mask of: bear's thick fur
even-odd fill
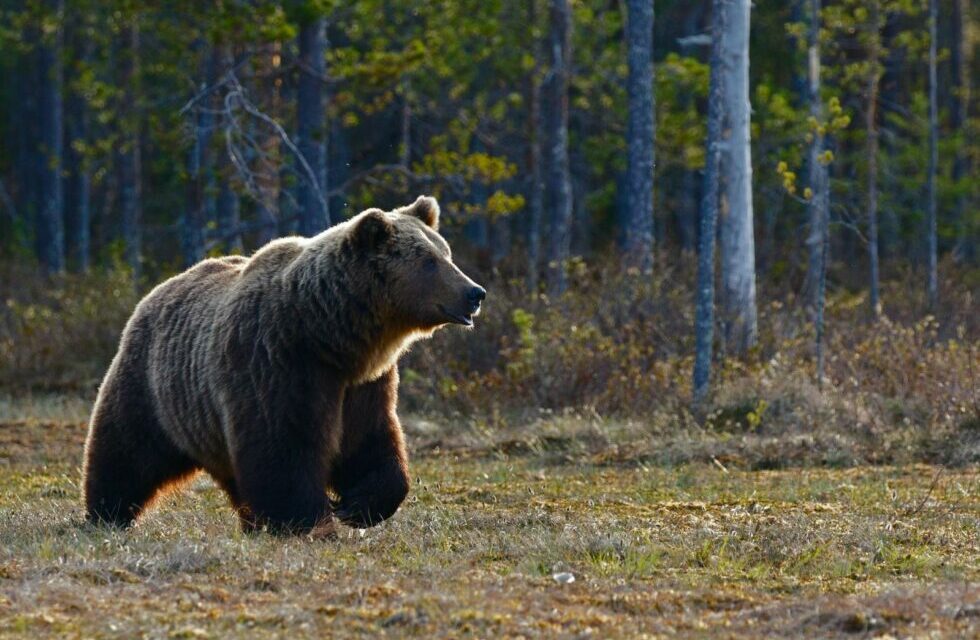
[[[100,388],[85,445],[84,498],[89,520],[128,526],[161,490],[203,468],[227,492],[245,528],[331,535],[334,516],[355,527],[373,526],[392,515],[410,490],[405,448],[396,409],[398,378],[396,359],[412,342],[451,322],[469,326],[486,292],[453,265],[449,246],[437,232],[439,209],[435,199],[421,196],[414,204],[387,213],[373,208],[312,238],[284,238],[271,242],[251,256],[208,259],[159,285],[140,302],[123,332],[120,347]]]

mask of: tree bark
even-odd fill
[[[286,217],[283,207],[283,199],[282,174],[289,163],[284,163],[282,155],[282,142],[278,133],[253,121],[250,126],[255,126],[255,136],[261,140],[261,156],[257,162],[259,169],[255,178],[255,183],[260,197],[259,216],[262,223],[259,233],[258,242],[263,245],[275,238],[279,230],[279,221]],[[283,48],[280,42],[273,42],[256,60],[261,75],[265,77],[263,87],[268,107],[268,114],[274,121],[281,121],[283,98],[282,94],[284,81],[281,75]],[[231,246],[241,246],[241,236],[236,236]],[[231,194],[237,210],[238,198],[232,189]],[[229,201],[226,193],[226,206]]]
[[[305,236],[313,236],[329,226],[330,220],[326,197],[327,174],[326,159],[326,137],[323,82],[325,71],[326,39],[325,34],[325,18],[319,17],[302,24],[299,33],[299,78],[297,92],[297,146],[314,173],[317,184],[313,184],[311,179],[304,175],[299,186],[299,233]]]
[[[11,69],[10,80],[12,86],[24,87],[20,99],[13,101],[10,126],[15,138],[15,166],[9,194],[16,207],[17,217],[16,223],[20,230],[35,224],[37,213],[37,196],[40,166],[38,144],[38,111],[39,99],[37,67],[38,26],[35,20],[27,20],[22,28],[21,37],[26,49],[32,53],[20,53]]]
[[[810,116],[818,125],[811,133],[812,139],[808,154],[808,179],[810,191],[809,206],[809,233],[806,240],[808,250],[807,289],[808,304],[813,309],[817,308],[819,284],[824,267],[824,243],[828,228],[828,193],[827,168],[823,161],[824,147],[824,137],[822,130],[823,111],[820,94],[821,68],[819,35],[820,23],[821,0],[808,0],[808,52],[807,99]]]
[[[572,193],[569,163],[568,136],[568,92],[570,71],[572,15],[569,0],[551,0],[549,45],[551,49],[551,77],[547,108],[550,112],[547,120],[550,128],[549,137],[549,187],[552,210],[551,220],[548,273],[548,289],[551,296],[558,296],[567,289],[566,267],[570,252],[572,212]]]
[[[686,254],[696,253],[697,249],[699,206],[699,191],[700,185],[696,170],[683,168],[679,179],[680,187],[680,195],[675,214],[682,252]]]
[[[179,223],[184,266],[189,267],[203,259],[205,251],[204,230],[206,211],[206,177],[210,164],[209,142],[212,123],[211,106],[206,99],[193,113],[193,143],[189,152],[187,162],[187,198]],[[198,90],[203,91],[214,84],[216,63],[212,52],[205,50],[207,45],[199,42],[201,65],[201,82]]]
[[[881,314],[879,275],[878,213],[878,169],[879,135],[877,116],[879,89],[881,74],[880,51],[880,15],[879,0],[870,0],[871,10],[871,24],[869,36],[869,62],[870,66],[867,95],[866,118],[867,140],[867,162],[868,180],[867,189],[869,269],[870,275],[870,302],[872,318],[877,319]]]
[[[630,220],[627,232],[627,265],[649,275],[653,270],[654,232],[654,164],[655,122],[653,44],[654,10],[653,0],[627,0],[627,24],[626,28],[628,73],[627,85],[628,101],[627,148],[627,198]]]
[[[230,253],[241,253],[243,249],[241,234],[235,232],[240,226],[240,204],[238,195],[232,187],[230,175],[226,175],[221,178],[217,205],[218,226],[222,233],[226,237],[225,244],[226,251]]]
[[[543,124],[541,114],[541,65],[543,56],[540,39],[536,34],[538,0],[527,0],[529,36],[531,39],[534,64],[528,80],[529,103],[528,126],[528,163],[529,169],[528,202],[527,250],[528,270],[527,285],[530,292],[537,293],[539,285],[539,273],[541,254],[541,225],[543,214],[543,205],[544,183],[541,164]]]
[[[951,59],[955,90],[953,108],[951,112],[951,128],[960,134],[960,139],[953,168],[953,179],[958,185],[971,174],[971,159],[967,151],[967,139],[966,128],[970,116],[969,111],[971,96],[971,70],[973,47],[968,35],[968,27],[970,20],[968,0],[953,0],[953,34],[954,44],[951,48]],[[975,256],[976,242],[968,217],[968,198],[965,190],[959,197],[956,205],[955,214],[958,227],[956,247],[954,253],[957,259],[971,262]]]
[[[750,0],[726,0],[718,4],[725,13],[725,30],[717,36],[722,41],[722,92],[724,104],[723,138],[721,166],[724,185],[719,219],[720,227],[722,297],[726,345],[739,355],[755,345],[757,336],[754,228],[753,211],[749,84],[749,50]]]
[[[66,107],[67,131],[68,138],[65,145],[65,155],[69,170],[65,181],[66,196],[65,203],[66,247],[69,260],[69,268],[81,274],[89,271],[91,260],[92,198],[92,175],[89,159],[81,149],[90,147],[92,125],[89,105],[79,87],[70,85]],[[96,45],[87,35],[86,15],[77,9],[68,13],[73,35],[70,42],[71,53],[75,58],[69,72],[73,77],[85,73],[91,68]]]
[[[47,273],[63,272],[65,265],[64,206],[62,172],[64,164],[63,134],[63,26],[64,0],[48,0],[45,4],[45,10],[52,16],[56,26],[52,33],[42,36],[39,46],[39,63],[41,78],[40,103],[39,107],[41,139],[40,206],[36,220],[37,254],[43,270]]]
[[[18,210],[16,205],[5,185],[2,176],[0,176],[0,206],[7,214],[9,221],[9,225],[0,225],[0,230],[10,234],[13,227],[17,222],[19,218]],[[4,247],[1,243],[0,247]]]
[[[930,0],[928,24],[930,41],[929,45],[928,68],[929,84],[928,82],[929,154],[927,184],[928,196],[927,209],[928,271],[927,294],[930,309],[935,311],[938,299],[937,250],[937,192],[936,178],[938,162],[938,115],[937,92],[937,38],[938,0]]]
[[[709,394],[714,330],[714,312],[715,244],[718,213],[719,180],[721,157],[721,142],[723,113],[722,72],[723,59],[720,34],[726,30],[726,14],[721,8],[722,0],[714,0],[713,5],[711,30],[713,34],[710,67],[706,151],[700,217],[700,233],[698,251],[697,291],[695,332],[696,338],[696,350],[693,377],[693,398],[695,405],[701,404]]]
[[[829,246],[829,183],[827,166],[824,160],[823,110],[820,94],[820,79],[821,67],[819,34],[821,19],[821,0],[808,0],[808,98],[810,115],[817,125],[811,133],[812,137],[808,160],[809,182],[811,193],[809,207],[810,227],[807,244],[809,250],[808,279],[809,299],[815,326],[815,352],[817,363],[817,386],[822,384],[824,355],[823,346],[826,264]]]
[[[123,90],[121,105],[122,123],[122,142],[119,154],[120,201],[122,213],[122,231],[125,247],[125,258],[137,288],[142,274],[142,230],[141,225],[142,213],[140,117],[138,104],[140,72],[139,66],[140,40],[138,16],[132,16],[122,35],[121,47],[122,71],[121,83]]]
[[[401,103],[400,123],[401,133],[401,138],[399,163],[408,170],[411,170],[412,126],[412,109],[410,95],[411,94],[410,83],[407,78],[403,78],[400,83]]]
[[[66,146],[66,156],[69,167],[69,190],[65,205],[66,224],[70,240],[68,244],[68,252],[71,259],[71,266],[74,271],[84,273],[89,270],[91,255],[91,174],[85,157],[76,149],[76,143],[86,143],[89,137],[89,118],[87,106],[83,97],[73,92],[69,100],[68,119],[69,140]]]

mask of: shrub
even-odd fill
[[[18,389],[30,388],[61,389],[92,388],[101,377],[116,349],[122,328],[138,300],[129,274],[121,269],[94,272],[86,275],[60,275],[49,278],[40,277],[34,269],[7,264],[0,267],[0,386]]]
[[[458,427],[480,423],[485,430],[568,413],[645,423],[649,432],[661,434],[695,425],[711,434],[736,434],[761,442],[778,435],[801,438],[821,449],[824,461],[852,461],[862,447],[861,459],[883,462],[905,458],[909,450],[929,460],[964,462],[980,460],[978,376],[980,372],[980,322],[972,308],[973,272],[957,272],[946,265],[941,308],[935,316],[922,315],[924,302],[914,289],[892,281],[884,286],[890,315],[872,324],[863,295],[839,288],[828,297],[825,381],[819,389],[814,380],[812,327],[791,292],[770,290],[760,291],[758,346],[743,359],[724,357],[724,344],[718,344],[712,399],[695,416],[689,408],[693,345],[693,265],[686,261],[649,279],[620,273],[615,264],[588,266],[578,260],[572,289],[559,299],[527,293],[521,280],[490,280],[490,298],[474,332],[449,329],[416,346],[402,364],[402,406],[410,412],[454,418]],[[24,268],[0,265],[0,386],[19,388],[92,388],[115,352],[119,333],[138,298],[124,269],[43,279]],[[771,465],[782,455],[774,449]]]

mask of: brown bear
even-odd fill
[[[331,535],[334,516],[352,527],[370,527],[393,515],[410,490],[403,433],[396,413],[398,378],[396,360],[411,343],[450,323],[471,326],[487,293],[453,264],[450,248],[438,231],[439,207],[434,198],[422,196],[411,205],[389,212],[372,208],[312,238],[289,237],[272,241],[250,257],[210,258],[159,285],[138,304],[122,335],[120,347],[99,390],[85,447],[84,497],[88,520],[124,526],[131,524],[160,490],[204,469],[225,490],[246,529]]]

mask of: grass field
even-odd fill
[[[415,482],[412,495],[392,521],[365,533],[343,530],[339,542],[318,542],[239,533],[232,511],[211,481],[202,476],[162,500],[133,530],[120,532],[83,525],[79,500],[79,468],[88,402],[84,398],[51,396],[33,400],[0,398],[0,637],[336,637],[364,635],[399,637],[550,637],[731,636],[977,636],[980,632],[980,479],[976,467],[946,468],[925,465],[747,470],[726,459],[668,464],[630,453],[612,426],[592,424],[592,445],[576,446],[583,438],[563,439],[560,421],[546,427],[551,437],[541,438],[539,428],[453,440],[442,437],[439,424],[408,418]]]

